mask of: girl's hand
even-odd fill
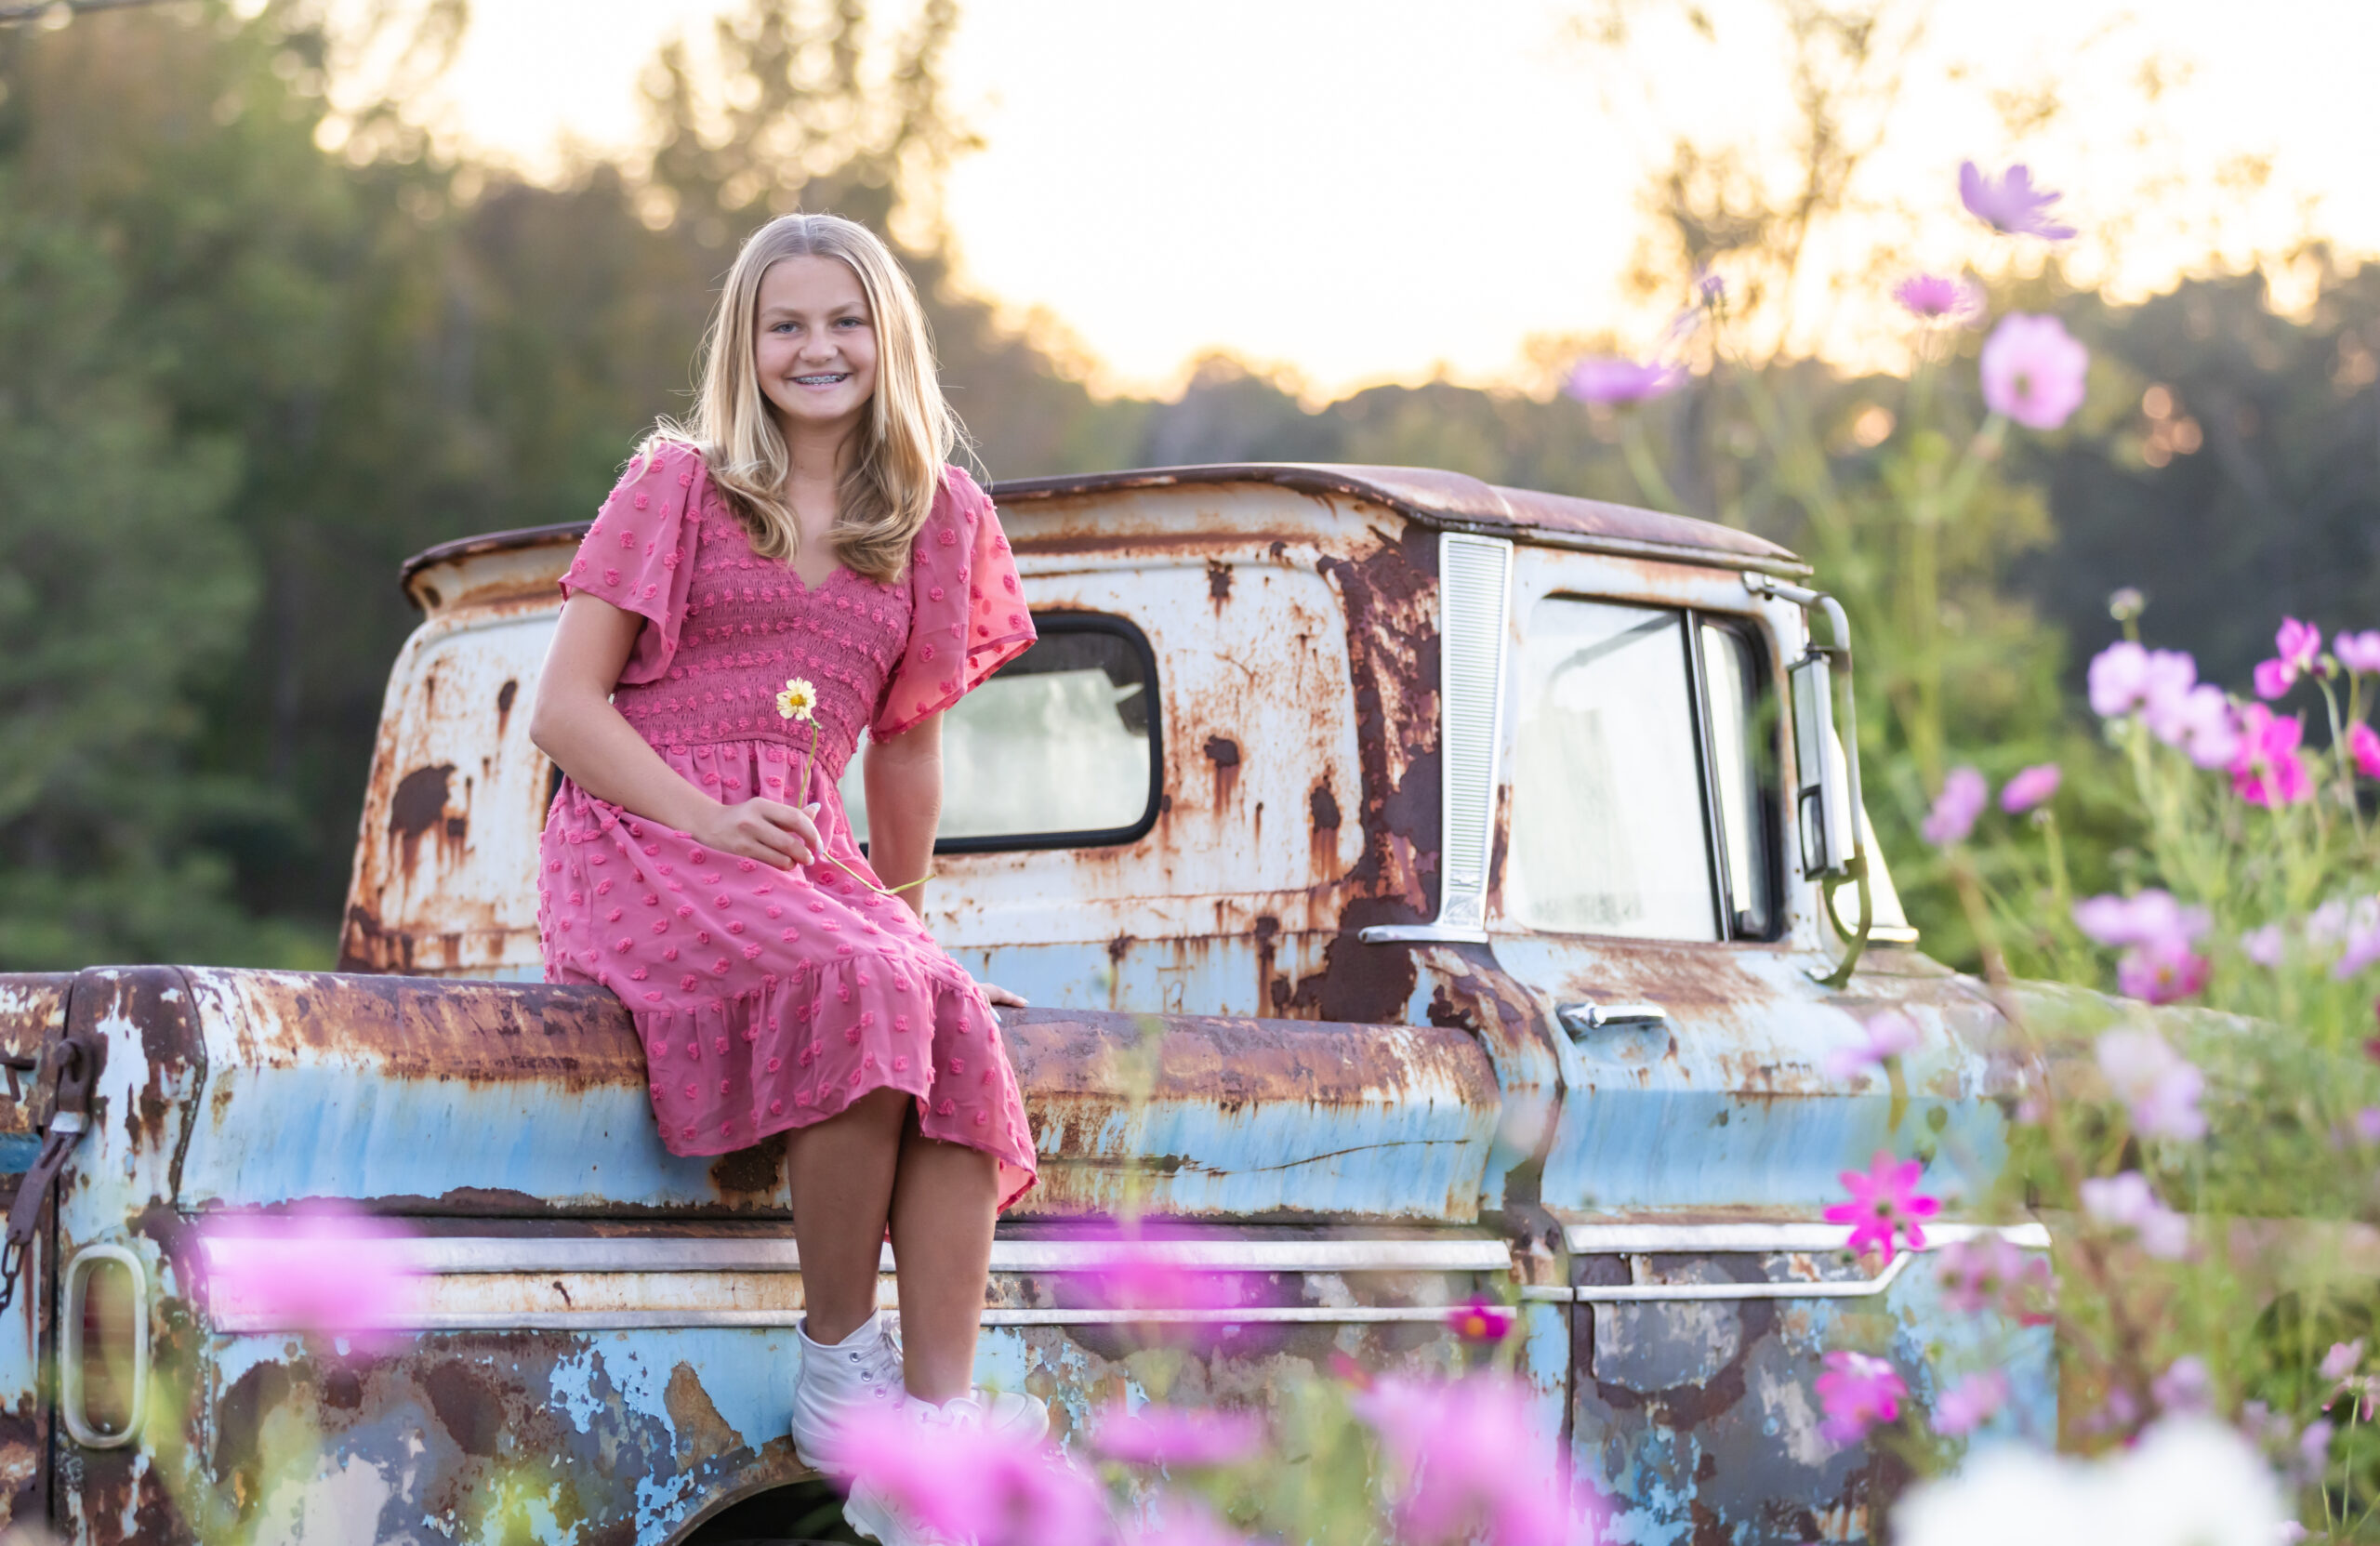
[[[989,1003],[995,1006],[1014,1007],[1028,1007],[1026,999],[1012,990],[988,983],[979,983]]]
[[[756,798],[734,805],[713,804],[687,831],[704,846],[735,857],[754,859],[784,870],[809,863],[824,846],[810,815],[800,809],[776,801]]]

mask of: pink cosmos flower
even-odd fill
[[[2211,963],[2186,945],[2168,941],[2134,947],[2118,959],[2118,990],[2124,995],[2155,1005],[2169,1004],[2191,998],[2203,990],[2211,975]]]
[[[2212,684],[2200,684],[2181,693],[2165,695],[2148,706],[2143,719],[2158,740],[2184,750],[2195,765],[2202,769],[2227,768],[2237,757],[2240,744],[2239,720],[2227,694]]]
[[[2343,1381],[2361,1366],[2365,1345],[2361,1338],[2352,1341],[2334,1343],[2319,1365],[2320,1378],[2332,1381]]]
[[[1886,1060],[1902,1055],[1915,1048],[1919,1039],[1917,1028],[1901,1011],[1887,1010],[1864,1022],[1858,1040],[1827,1050],[1822,1064],[1831,1080],[1844,1084],[1859,1077],[1865,1070],[1882,1065]]]
[[[1938,1255],[1937,1271],[1946,1305],[1968,1315],[1992,1311],[2030,1327],[2051,1323],[2055,1291],[2050,1262],[2045,1255],[2025,1250],[1996,1232],[1950,1245]]]
[[[2153,1029],[2109,1031],[2099,1037],[2096,1046],[2097,1064],[2118,1097],[2129,1105],[2135,1131],[2145,1138],[2164,1138],[2193,1142],[2205,1136],[2208,1125],[2198,1105],[2205,1086],[2202,1073],[2176,1051]],[[2202,973],[2191,993],[2204,984]]]
[[[2085,1215],[2101,1223],[2135,1233],[2147,1254],[2165,1260],[2180,1260],[2189,1246],[2188,1220],[2164,1206],[2156,1196],[2146,1179],[2138,1171],[2125,1171],[2112,1177],[2085,1180],[2080,1184],[2080,1197]]]
[[[2286,954],[2286,937],[2282,927],[2277,923],[2267,925],[2243,934],[2241,940],[2241,952],[2254,963],[2269,969],[2277,969],[2281,965]]]
[[[1923,1250],[1925,1241],[1920,1221],[1935,1216],[1941,1207],[1937,1199],[1915,1191],[1924,1168],[1918,1160],[1898,1161],[1885,1149],[1874,1154],[1869,1172],[1841,1171],[1840,1178],[1851,1196],[1850,1201],[1829,1207],[1822,1216],[1829,1222],[1854,1225],[1845,1248],[1855,1255],[1866,1255],[1871,1248],[1880,1248],[1883,1262],[1888,1265],[1896,1254],[1896,1234],[1906,1234],[1909,1249]]]
[[[2098,944],[2113,946],[2132,946],[2177,942],[2186,945],[2203,934],[2209,926],[2209,917],[2204,908],[2181,906],[2166,891],[2151,888],[2126,898],[2109,894],[2096,895],[2076,904],[2071,914],[2080,932]]]
[[[2254,670],[2254,684],[2258,696],[2270,700],[2281,698],[2299,677],[2316,675],[2321,638],[2319,628],[2294,618],[2285,618],[2277,633],[2277,657],[2259,663]]]
[[[2188,693],[2196,681],[2195,662],[2186,652],[2150,651],[2132,641],[2120,641],[2099,653],[2088,669],[2088,696],[2095,711],[2106,719],[2159,709]]]
[[[2352,1400],[2358,1418],[2367,1422],[2373,1420],[2376,1403],[2380,1403],[2380,1376],[2358,1376],[2363,1361],[2365,1343],[2360,1338],[2349,1342],[2334,1343],[2319,1365],[2320,1378],[2333,1382],[2334,1388],[2323,1407],[2326,1411],[2344,1396]]]
[[[2005,317],[1984,343],[1979,363],[1984,398],[1990,410],[2034,430],[2050,431],[2061,427],[2084,400],[2089,351],[2069,335],[2056,318],[2016,313]]]
[[[1962,322],[1980,312],[1984,298],[1980,288],[1969,280],[1920,273],[1904,280],[1891,291],[1894,298],[1906,310],[1923,322]]]
[[[1135,1411],[1117,1404],[1102,1411],[1092,1440],[1092,1450],[1105,1458],[1137,1465],[1202,1468],[1235,1465],[1262,1453],[1268,1439],[1264,1420],[1258,1413],[1206,1411],[1151,1405]]]
[[[2313,784],[2299,749],[2304,727],[2295,718],[2280,719],[2260,704],[2250,704],[2241,708],[2240,745],[2229,768],[2235,794],[2247,803],[2271,810],[2309,799]]]
[[[2046,207],[2059,200],[2060,193],[2034,190],[2027,165],[2013,164],[2000,180],[1990,178],[1970,160],[1960,165],[1960,190],[1962,201],[1968,212],[2003,234],[2030,234],[2058,242],[2076,235],[2072,228],[2052,222]]]
[[[1557,1454],[1530,1420],[1528,1392],[1518,1381],[1504,1376],[1474,1375],[1449,1383],[1388,1376],[1350,1398],[1350,1407],[1378,1434],[1383,1454],[1398,1478],[1395,1502],[1400,1539],[1419,1546],[1446,1546],[1481,1537],[1491,1546],[1561,1546],[1569,1537],[1554,1482]]]
[[[2334,979],[2344,981],[2357,975],[2380,959],[2380,900],[2365,897],[2345,912],[2344,943],[2341,956],[2332,968]]]
[[[2333,640],[2333,653],[2341,667],[2351,672],[2365,674],[2380,673],[2380,630],[2366,630],[2359,633],[2340,633]]]
[[[1140,1222],[1125,1225],[1104,1222],[1083,1229],[1074,1237],[1090,1239],[1101,1245],[1097,1270],[1088,1277],[1092,1298],[1102,1309],[1147,1312],[1147,1318],[1130,1321],[1127,1328],[1143,1342],[1198,1346],[1221,1335],[1227,1328],[1207,1316],[1240,1303],[1231,1275],[1197,1270],[1196,1238],[1160,1224]]]
[[[1825,1372],[1814,1382],[1825,1416],[1819,1427],[1820,1435],[1840,1447],[1861,1441],[1874,1426],[1897,1420],[1900,1403],[1909,1394],[1906,1383],[1887,1360],[1858,1353],[1837,1351],[1824,1354]]]
[[[1475,1344],[1491,1344],[1500,1342],[1511,1333],[1515,1321],[1514,1312],[1509,1307],[1481,1294],[1448,1310],[1446,1322],[1461,1341]]]
[[[943,1420],[933,1409],[912,1407],[857,1413],[838,1436],[832,1454],[824,1458],[832,1472],[881,1490],[927,1528],[955,1539],[972,1539],[984,1546],[1103,1546],[1111,1533],[1102,1492],[1051,1446],[1019,1441],[981,1426]]]
[[[1977,770],[1964,766],[1950,771],[1940,794],[1920,830],[1926,840],[1941,847],[1964,841],[1989,799],[1989,785]]]
[[[240,1313],[266,1317],[273,1327],[349,1339],[363,1346],[382,1346],[416,1303],[419,1278],[404,1254],[405,1231],[343,1204],[317,1203],[279,1216],[223,1215],[202,1225],[205,1238],[209,1301],[217,1314]]]
[[[2169,1416],[2212,1411],[2213,1383],[2211,1375],[2204,1362],[2195,1355],[2185,1355],[2177,1358],[2151,1382],[2151,1394],[2162,1412]]]
[[[1675,389],[1685,378],[1685,372],[1676,365],[1597,356],[1581,360],[1574,368],[1564,390],[1578,402],[1595,404],[1628,404],[1657,399]]]
[[[2380,780],[2380,733],[2375,733],[2370,724],[2360,721],[2350,727],[2347,735],[2347,748],[2355,767],[2366,778]]]
[[[2061,770],[2057,764],[2048,763],[2030,766],[2021,770],[2008,781],[2001,796],[2002,808],[2010,814],[2020,813],[2043,803],[2054,796],[2061,782]]]
[[[1932,1423],[1937,1432],[1947,1436],[1964,1436],[1973,1433],[2006,1404],[2012,1393],[2007,1374],[1996,1369],[1969,1375],[1944,1392],[1936,1404]]]

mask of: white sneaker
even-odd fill
[[[887,1319],[879,1311],[841,1341],[828,1347],[811,1339],[805,1319],[800,1330],[803,1356],[789,1429],[799,1460],[824,1473],[832,1473],[826,1464],[840,1429],[858,1411],[897,1411],[906,1400],[899,1343]]]
[[[889,1494],[867,1480],[855,1482],[844,1504],[843,1516],[846,1523],[861,1538],[877,1541],[882,1546],[974,1546],[973,1540],[957,1541],[936,1530],[930,1529],[893,1500]]]

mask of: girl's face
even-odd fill
[[[762,276],[757,297],[755,363],[760,388],[787,433],[847,430],[857,426],[872,401],[879,350],[866,297],[856,273],[840,259],[817,256],[798,256],[776,262]]]

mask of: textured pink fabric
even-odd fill
[[[915,1096],[926,1135],[986,1150],[1000,1161],[1004,1204],[1030,1186],[1037,1164],[1015,1079],[983,993],[899,901],[879,896],[825,862],[789,872],[704,852],[688,836],[591,797],[565,778],[542,836],[539,920],[549,981],[601,983],[627,1004],[646,1049],[655,1114],[666,1145],[681,1156],[722,1153],[835,1114],[872,1089],[897,1087]],[[950,469],[905,579],[883,586],[840,568],[814,588],[756,552],[689,447],[665,446],[629,465],[562,583],[647,619],[613,701],[675,772],[720,800],[816,801],[827,851],[867,876],[835,788],[864,726],[889,737],[954,702],[1035,640],[991,502],[962,470]],[[817,687],[817,754],[803,782],[810,727],[777,714],[774,694],[793,676]]]

